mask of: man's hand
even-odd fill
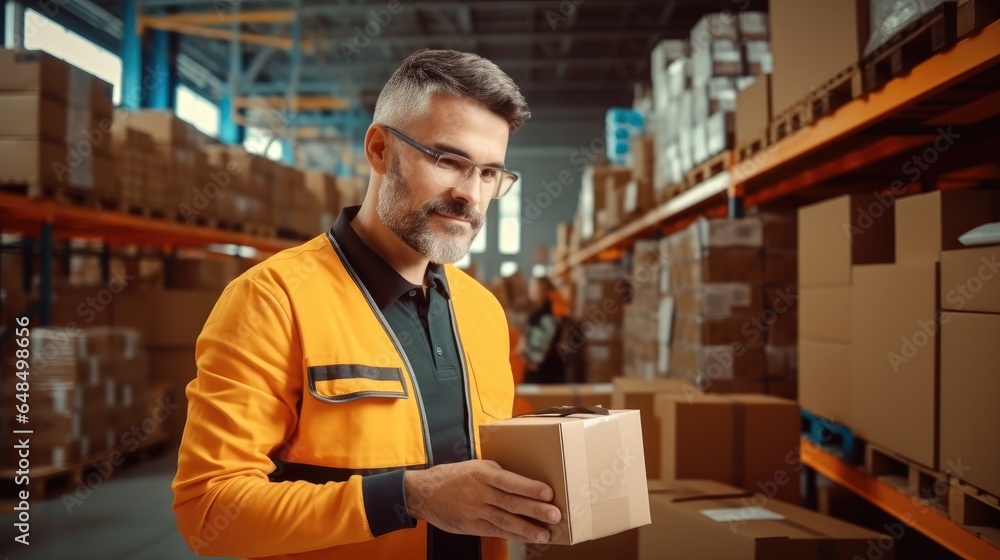
[[[404,481],[406,501],[410,515],[451,533],[504,538],[527,542],[546,542],[551,538],[548,530],[521,517],[525,516],[548,524],[558,523],[562,518],[559,509],[548,503],[553,497],[553,490],[547,485],[502,469],[495,461],[471,460],[457,463],[438,465],[426,470],[406,471]]]

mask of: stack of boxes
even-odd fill
[[[764,332],[753,332],[754,319],[762,315],[764,264],[762,258],[763,229],[759,219],[750,218],[738,220],[700,220],[669,238],[670,256],[669,284],[666,291],[673,301],[674,311],[670,352],[670,374],[697,381],[704,389],[714,392],[764,392],[766,371],[764,348],[766,340]]]
[[[798,337],[797,222],[796,213],[761,213],[758,217],[762,222],[764,259],[763,310],[759,321],[755,321],[748,331],[753,336],[766,331],[765,355],[767,368],[766,393],[792,399],[797,399],[797,341]]]
[[[29,196],[42,196],[44,189],[58,188],[109,196],[116,190],[111,152],[111,85],[44,53],[35,51],[0,50],[0,108],[6,117],[0,125],[0,182],[27,185]]]
[[[963,424],[963,413],[985,389],[990,379],[986,350],[1000,331],[982,331],[965,340],[956,335],[969,333],[972,326],[989,326],[990,320],[967,312],[987,312],[992,308],[979,302],[974,292],[949,296],[949,292],[969,283],[982,286],[989,295],[998,291],[990,285],[989,259],[997,254],[996,248],[962,249],[957,237],[975,226],[1000,220],[1000,194],[995,191],[932,192],[898,199],[895,211],[895,264],[853,267],[852,333],[855,337],[852,363],[854,404],[851,415],[854,429],[872,444],[930,468],[945,470],[948,462],[939,465],[939,451],[946,449],[954,469],[958,450],[967,450],[974,456],[978,443],[973,436],[988,408],[972,414],[977,420]],[[891,407],[885,407],[885,395],[898,394]],[[997,463],[995,449],[981,455]],[[982,369],[964,370],[971,362],[984,364]],[[975,478],[983,467],[979,464],[968,472]],[[944,440],[945,426],[955,439]],[[943,369],[950,362],[958,366],[955,370]],[[950,398],[939,401],[938,389]],[[941,312],[940,309],[960,310],[966,313]],[[992,473],[984,473],[986,479],[997,480]],[[946,277],[950,285],[945,291],[943,281]],[[939,424],[943,438],[938,439]]]
[[[304,179],[307,190],[315,196],[321,212],[321,224],[324,229],[331,227],[339,214],[341,207],[340,195],[335,177],[321,170],[307,170],[304,174]]]
[[[32,351],[25,369],[15,361],[7,366],[15,370],[29,371],[30,389],[28,400],[28,424],[15,426],[11,429],[30,429],[32,468],[44,467],[61,468],[94,454],[120,447],[134,449],[158,431],[158,423],[143,422],[148,415],[146,391],[147,359],[142,351],[138,332],[129,329],[99,328],[36,328],[31,329],[30,342]],[[21,401],[8,391],[14,389],[13,384],[5,390],[3,401],[11,410]],[[15,468],[16,455],[4,454],[2,469]]]
[[[130,135],[127,129],[133,129],[142,133],[152,140],[151,158],[159,161],[157,167],[165,172],[163,181],[147,181],[144,189],[137,185],[135,192],[139,194],[139,200],[130,199],[128,203],[164,213],[169,219],[179,215],[188,223],[217,218],[217,206],[215,197],[209,199],[203,188],[208,181],[207,157],[196,142],[195,129],[189,124],[176,117],[170,110],[149,110],[131,111],[119,110],[114,113],[116,134],[120,133],[126,143]]]
[[[174,215],[176,210],[171,204],[170,193],[167,188],[168,176],[167,163],[155,152],[155,144],[152,135],[124,125],[121,120],[122,112],[116,113],[116,121],[113,136],[116,175],[118,179],[118,192],[117,196],[120,206],[126,209],[134,208],[147,209],[166,215]]]
[[[581,218],[580,234],[582,241],[601,237],[623,224],[624,218],[623,201],[626,187],[631,179],[631,171],[629,167],[602,165],[588,167],[584,170],[578,209],[578,213]]]
[[[216,186],[212,192],[216,195],[210,203],[215,205],[218,220],[232,227],[240,224],[244,230],[250,230],[246,224],[265,224],[269,222],[264,215],[269,197],[260,196],[251,177],[253,165],[252,159],[259,158],[248,153],[241,147],[213,144],[203,146],[210,166],[206,181]]]
[[[755,12],[707,14],[693,27],[688,43],[667,40],[655,49],[652,65],[655,115],[652,119],[652,131],[655,141],[656,162],[654,184],[658,199],[663,200],[670,195],[672,185],[684,185],[686,174],[697,165],[734,146],[734,115],[737,93],[754,83],[756,76],[770,72],[770,54],[767,41],[768,36],[767,15]]]
[[[852,266],[856,264],[892,263],[894,256],[894,209],[889,198],[887,205],[873,195],[847,195],[800,209],[798,222],[799,254],[799,399],[805,410],[850,427],[854,420],[852,416],[852,342],[858,339],[852,331]]]
[[[626,184],[624,192],[622,206],[623,220],[629,220],[637,218],[655,207],[656,202],[653,187],[653,181],[655,169],[655,162],[654,139],[650,136],[638,136],[632,139],[631,161],[632,179]]]
[[[581,324],[580,330],[585,338],[584,355],[587,382],[608,382],[614,377],[621,375],[623,367],[622,326],[625,305],[631,297],[628,270],[616,263],[598,263],[582,265],[573,269],[576,291],[574,316]]]
[[[978,435],[990,424],[995,407],[988,396],[995,394],[995,341],[999,339],[1000,289],[993,285],[1000,250],[996,245],[964,249],[958,237],[974,227],[1000,220],[1000,192],[971,190],[920,194],[897,199],[887,194],[843,196],[800,210],[800,395],[804,409],[846,425],[876,448],[932,470],[944,471],[995,495],[1000,493],[1000,461],[993,447],[983,445]],[[964,471],[960,465],[975,465]]]
[[[640,240],[635,243],[632,271],[630,279],[633,293],[631,302],[624,305],[623,330],[624,376],[650,380],[668,374],[669,330],[672,307],[662,299],[661,285],[663,281],[662,275],[666,274],[669,255],[666,251],[666,242],[657,240]]]

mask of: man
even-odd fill
[[[551,535],[544,527],[561,519],[551,488],[479,459],[479,424],[510,417],[513,397],[508,332],[503,310],[488,291],[450,264],[463,257],[481,226],[491,198],[502,196],[516,179],[503,165],[508,138],[531,114],[513,81],[491,62],[472,54],[449,51],[421,51],[406,59],[381,92],[365,140],[365,153],[373,172],[363,205],[344,209],[330,232],[275,255],[228,285],[204,327],[196,345],[197,377],[188,387],[189,411],[173,485],[179,528],[197,554],[310,559],[506,558],[506,539],[545,543]]]

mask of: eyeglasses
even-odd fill
[[[387,125],[385,129],[407,144],[435,160],[435,178],[441,186],[450,188],[459,186],[469,179],[473,170],[478,169],[481,182],[493,188],[492,198],[497,199],[503,197],[517,180],[518,176],[508,170],[493,166],[477,164],[465,157],[450,153],[438,151],[423,145]]]

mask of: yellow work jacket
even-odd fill
[[[196,345],[197,378],[187,386],[188,416],[179,451],[173,506],[181,533],[195,552],[201,555],[305,560],[320,559],[421,559],[426,557],[427,525],[419,520],[416,529],[401,529],[375,538],[368,525],[362,491],[362,475],[397,468],[425,468],[431,464],[430,437],[415,376],[389,326],[329,232],[265,260],[228,285],[208,319]],[[509,338],[505,314],[496,299],[475,280],[451,265],[444,267],[451,294],[451,314],[464,367],[467,415],[476,458],[480,456],[478,425],[511,416],[514,390],[509,359]],[[343,480],[320,483],[299,480],[273,481],[269,476],[283,463],[332,468]],[[482,560],[500,560],[508,557],[504,540],[482,538]]]

